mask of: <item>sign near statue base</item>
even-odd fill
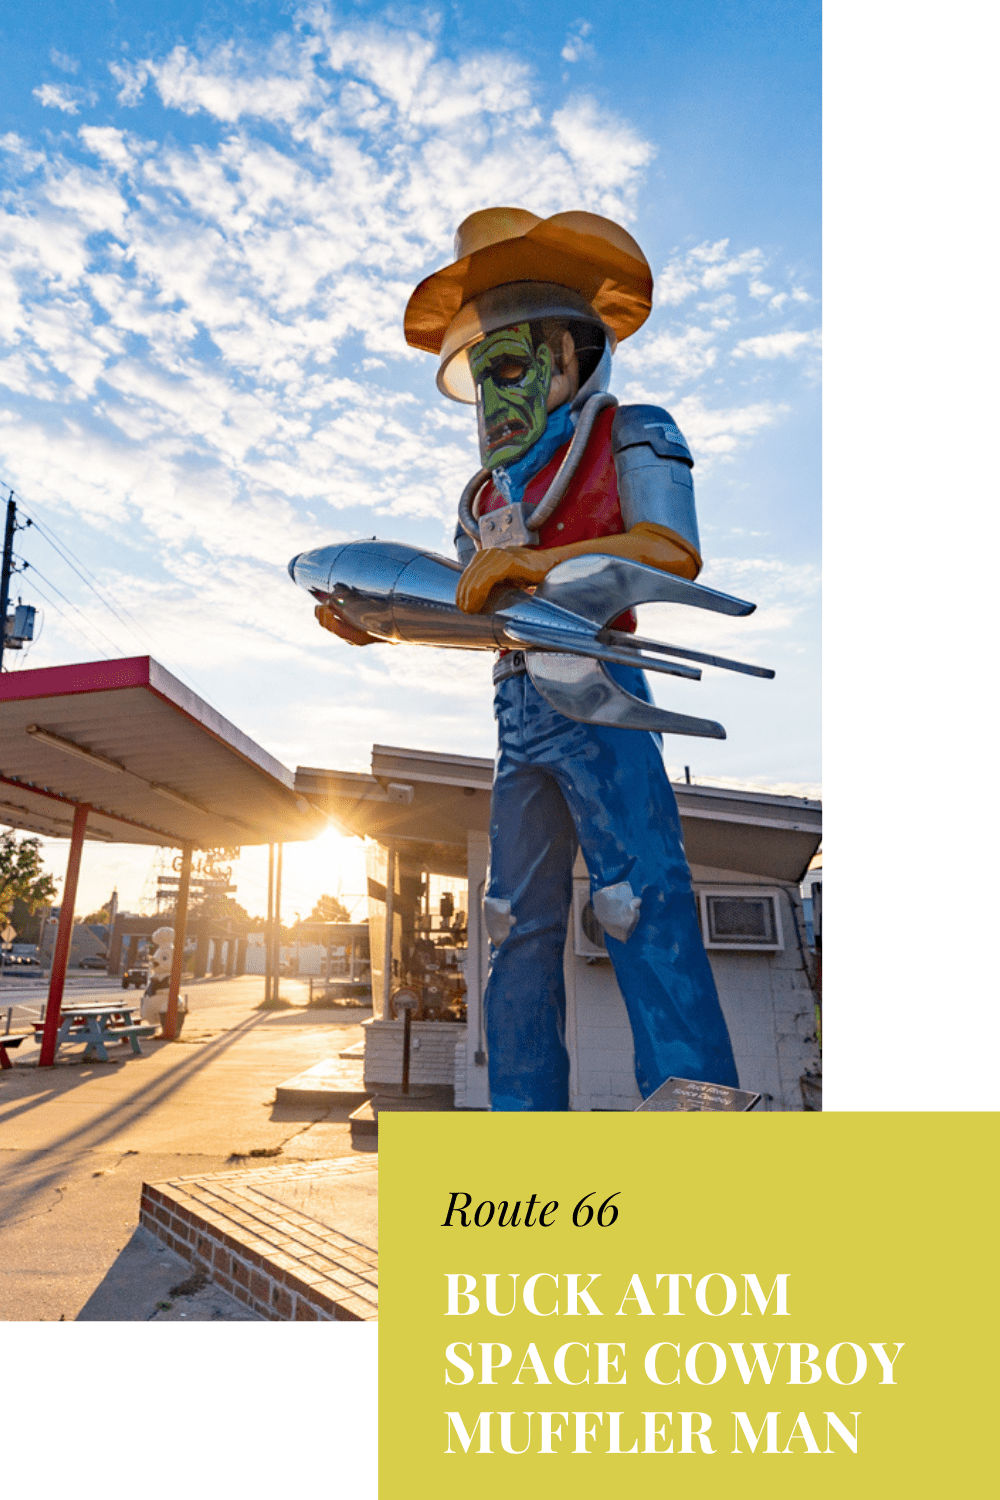
[[[761,1093],[705,1082],[670,1077],[638,1106],[636,1112],[702,1112],[713,1111],[744,1112],[753,1109],[761,1100]]]

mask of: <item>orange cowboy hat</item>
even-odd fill
[[[557,315],[595,319],[603,324],[612,345],[639,329],[651,311],[653,278],[648,264],[637,242],[614,221],[583,211],[563,212],[544,219],[522,208],[496,207],[475,212],[463,221],[455,235],[455,261],[423,280],[411,295],[404,316],[404,333],[409,345],[443,357],[437,383],[445,393],[461,400],[474,400],[465,358],[448,370],[460,354],[495,328],[536,317]],[[503,289],[505,295],[482,296]]]

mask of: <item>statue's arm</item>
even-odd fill
[[[701,564],[700,556],[673,532],[653,523],[640,522],[623,534],[592,539],[544,550],[533,548],[493,548],[478,552],[463,572],[456,591],[456,602],[465,612],[476,613],[482,610],[492,589],[502,583],[537,586],[552,568],[569,558],[585,554],[598,554],[622,557],[691,579],[697,577]]]

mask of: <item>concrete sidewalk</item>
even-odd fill
[[[283,979],[281,992],[294,1008],[262,1012],[263,979],[252,977],[186,984],[191,1007],[179,1042],[143,1041],[141,1059],[122,1048],[121,1058],[107,1064],[82,1062],[80,1047],[67,1048],[54,1069],[37,1069],[37,1044],[26,1041],[15,1055],[17,1064],[0,1079],[0,1320],[213,1320],[251,1318],[249,1310],[192,1274],[191,1267],[138,1226],[141,1184],[200,1174],[352,1155],[348,1105],[274,1104],[277,1084],[360,1041],[367,1010],[306,1008],[307,984]]]

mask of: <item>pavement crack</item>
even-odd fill
[[[311,1130],[317,1125],[327,1122],[333,1112],[332,1106],[324,1112],[319,1118],[305,1123],[297,1130],[287,1137],[283,1144],[286,1147],[297,1138]]]
[[[316,1125],[327,1121],[333,1111],[332,1107],[322,1113],[317,1119],[308,1121],[285,1138],[280,1145],[253,1149],[241,1152],[231,1152],[227,1160],[234,1165],[251,1159],[274,1158],[283,1155],[289,1145]]]
[[[57,1184],[51,1189],[57,1196],[53,1202],[46,1208],[22,1217],[15,1217],[5,1220],[5,1228],[15,1227],[31,1223],[37,1220],[42,1219],[53,1213],[62,1201],[62,1195],[67,1192],[70,1184]]]

